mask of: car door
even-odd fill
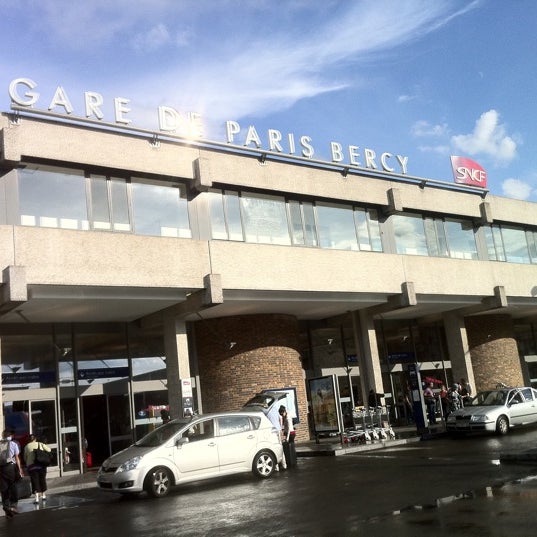
[[[182,434],[182,438],[174,451],[174,458],[176,465],[181,473],[189,477],[202,476],[206,474],[217,473],[219,464],[218,457],[218,449],[215,437],[215,428],[214,421],[212,418],[195,422],[189,429]]]
[[[532,402],[526,400],[521,390],[517,389],[510,392],[508,401],[510,416],[510,420],[513,425],[520,425],[526,423],[531,419],[532,407]]]
[[[257,431],[253,429],[251,422],[248,416],[222,416],[217,418],[218,426],[218,436],[217,438],[220,470],[223,474],[235,470],[249,468],[256,450],[257,442]]]

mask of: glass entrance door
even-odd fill
[[[5,423],[5,428],[13,431],[15,440],[20,444],[21,450],[24,453],[24,447],[28,443],[30,434],[36,435],[39,440],[48,444],[52,451],[53,459],[49,469],[51,473],[58,471],[58,445],[56,411],[56,402],[53,400],[39,400],[25,399],[21,400],[4,401],[3,406],[3,411]]]

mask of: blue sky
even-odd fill
[[[157,129],[157,108],[163,104],[183,114],[196,111],[203,117],[206,138],[225,142],[224,121],[233,120],[241,125],[241,134],[253,124],[266,149],[268,129],[311,138],[317,160],[331,160],[330,142],[407,156],[410,175],[452,182],[449,155],[461,155],[475,160],[488,171],[488,187],[494,195],[537,201],[537,128],[534,120],[537,107],[537,31],[537,2],[533,0],[269,0],[84,0],[0,0],[1,17],[0,48],[0,111],[10,110],[8,87],[12,80],[26,77],[36,82],[40,98],[34,107],[46,110],[58,86],[63,87],[73,106],[75,115],[84,116],[84,91],[102,94],[104,121],[113,121],[113,99],[119,97],[128,99],[132,126]]]

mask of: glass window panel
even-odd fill
[[[305,241],[302,214],[300,203],[296,201],[289,201],[288,203],[290,219],[291,231],[292,239],[292,243],[298,245],[304,245]]]
[[[507,262],[522,263],[528,263],[530,262],[527,242],[525,232],[524,230],[511,228],[502,227],[502,232],[503,244],[506,255]]]
[[[242,223],[239,197],[237,192],[226,191],[224,200],[226,221],[227,224],[229,240],[243,241],[244,239],[242,227]]]
[[[91,331],[85,332],[81,330],[75,334],[75,346],[78,363],[78,385],[83,386],[94,384],[110,384],[122,379],[128,379],[129,375],[126,340],[123,326],[106,326],[100,331]]]
[[[392,219],[397,253],[409,255],[428,255],[427,245],[426,244],[424,226],[422,218],[418,216],[408,215],[395,215],[391,217]]]
[[[107,179],[103,176],[92,175],[90,184],[91,194],[91,217],[93,229],[107,230],[111,228]]]
[[[245,237],[248,242],[289,245],[291,244],[287,219],[285,200],[283,197],[264,195],[243,194],[240,198],[244,224]]]
[[[383,251],[381,237],[379,220],[377,211],[374,209],[368,209],[367,213],[370,239],[371,249],[374,251],[381,252]]]
[[[496,255],[496,260],[501,261],[506,261],[506,257],[501,230],[499,226],[492,226],[492,233],[494,244]]]
[[[372,248],[369,233],[367,213],[364,209],[354,209],[354,215],[357,234],[358,237],[359,249],[363,251],[371,251]]]
[[[211,239],[217,239],[228,240],[228,235],[226,225],[223,200],[223,196],[221,191],[210,191],[208,194],[209,204],[211,235]]]
[[[423,221],[428,252],[428,255],[437,257],[442,256],[446,256],[441,251],[437,234],[437,227],[433,218],[425,218]]]
[[[134,230],[136,234],[159,236],[185,237],[190,238],[191,236],[186,195],[186,190],[177,186],[133,178],[131,185],[133,209]]]
[[[470,259],[478,259],[473,223],[469,222],[451,220],[447,220],[444,222],[449,248],[449,254],[451,258]]]
[[[110,184],[112,201],[113,223],[114,230],[121,231],[131,231],[127,189],[128,185],[126,179],[116,178],[110,178]]]
[[[57,227],[72,229],[88,229],[87,206],[86,202],[85,179],[82,171],[38,166],[29,166],[18,170],[20,215],[22,225]]]
[[[348,206],[342,206],[317,204],[316,207],[320,239],[320,247],[325,248],[351,250],[358,250],[358,246],[356,234],[352,207]]]
[[[536,232],[528,231],[526,233],[528,246],[531,260],[532,263],[537,263],[537,234]]]
[[[129,325],[129,352],[132,359],[132,363],[133,381],[159,380],[166,379],[166,362],[164,346],[164,341],[161,334],[158,330],[152,331],[139,329],[133,325]]]
[[[9,335],[5,334],[1,339],[2,362],[1,366],[2,376],[2,386],[3,390],[43,388],[56,386],[56,369],[53,348],[52,336],[47,334],[35,334]]]
[[[318,247],[317,230],[314,208],[313,204],[308,202],[308,203],[302,202],[302,208],[304,221],[305,237],[305,244],[309,246]]]

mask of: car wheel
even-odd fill
[[[509,424],[508,419],[505,415],[501,415],[503,416],[498,417],[496,424],[496,433],[500,435],[506,435],[509,429]]]
[[[151,470],[147,475],[144,482],[144,489],[151,497],[158,498],[166,496],[169,492],[172,485],[172,479],[170,471],[164,467],[158,467]]]
[[[271,452],[267,451],[262,451],[257,453],[253,460],[252,469],[253,473],[258,477],[263,478],[267,478],[271,476],[274,472],[276,467],[276,461],[275,456]]]

